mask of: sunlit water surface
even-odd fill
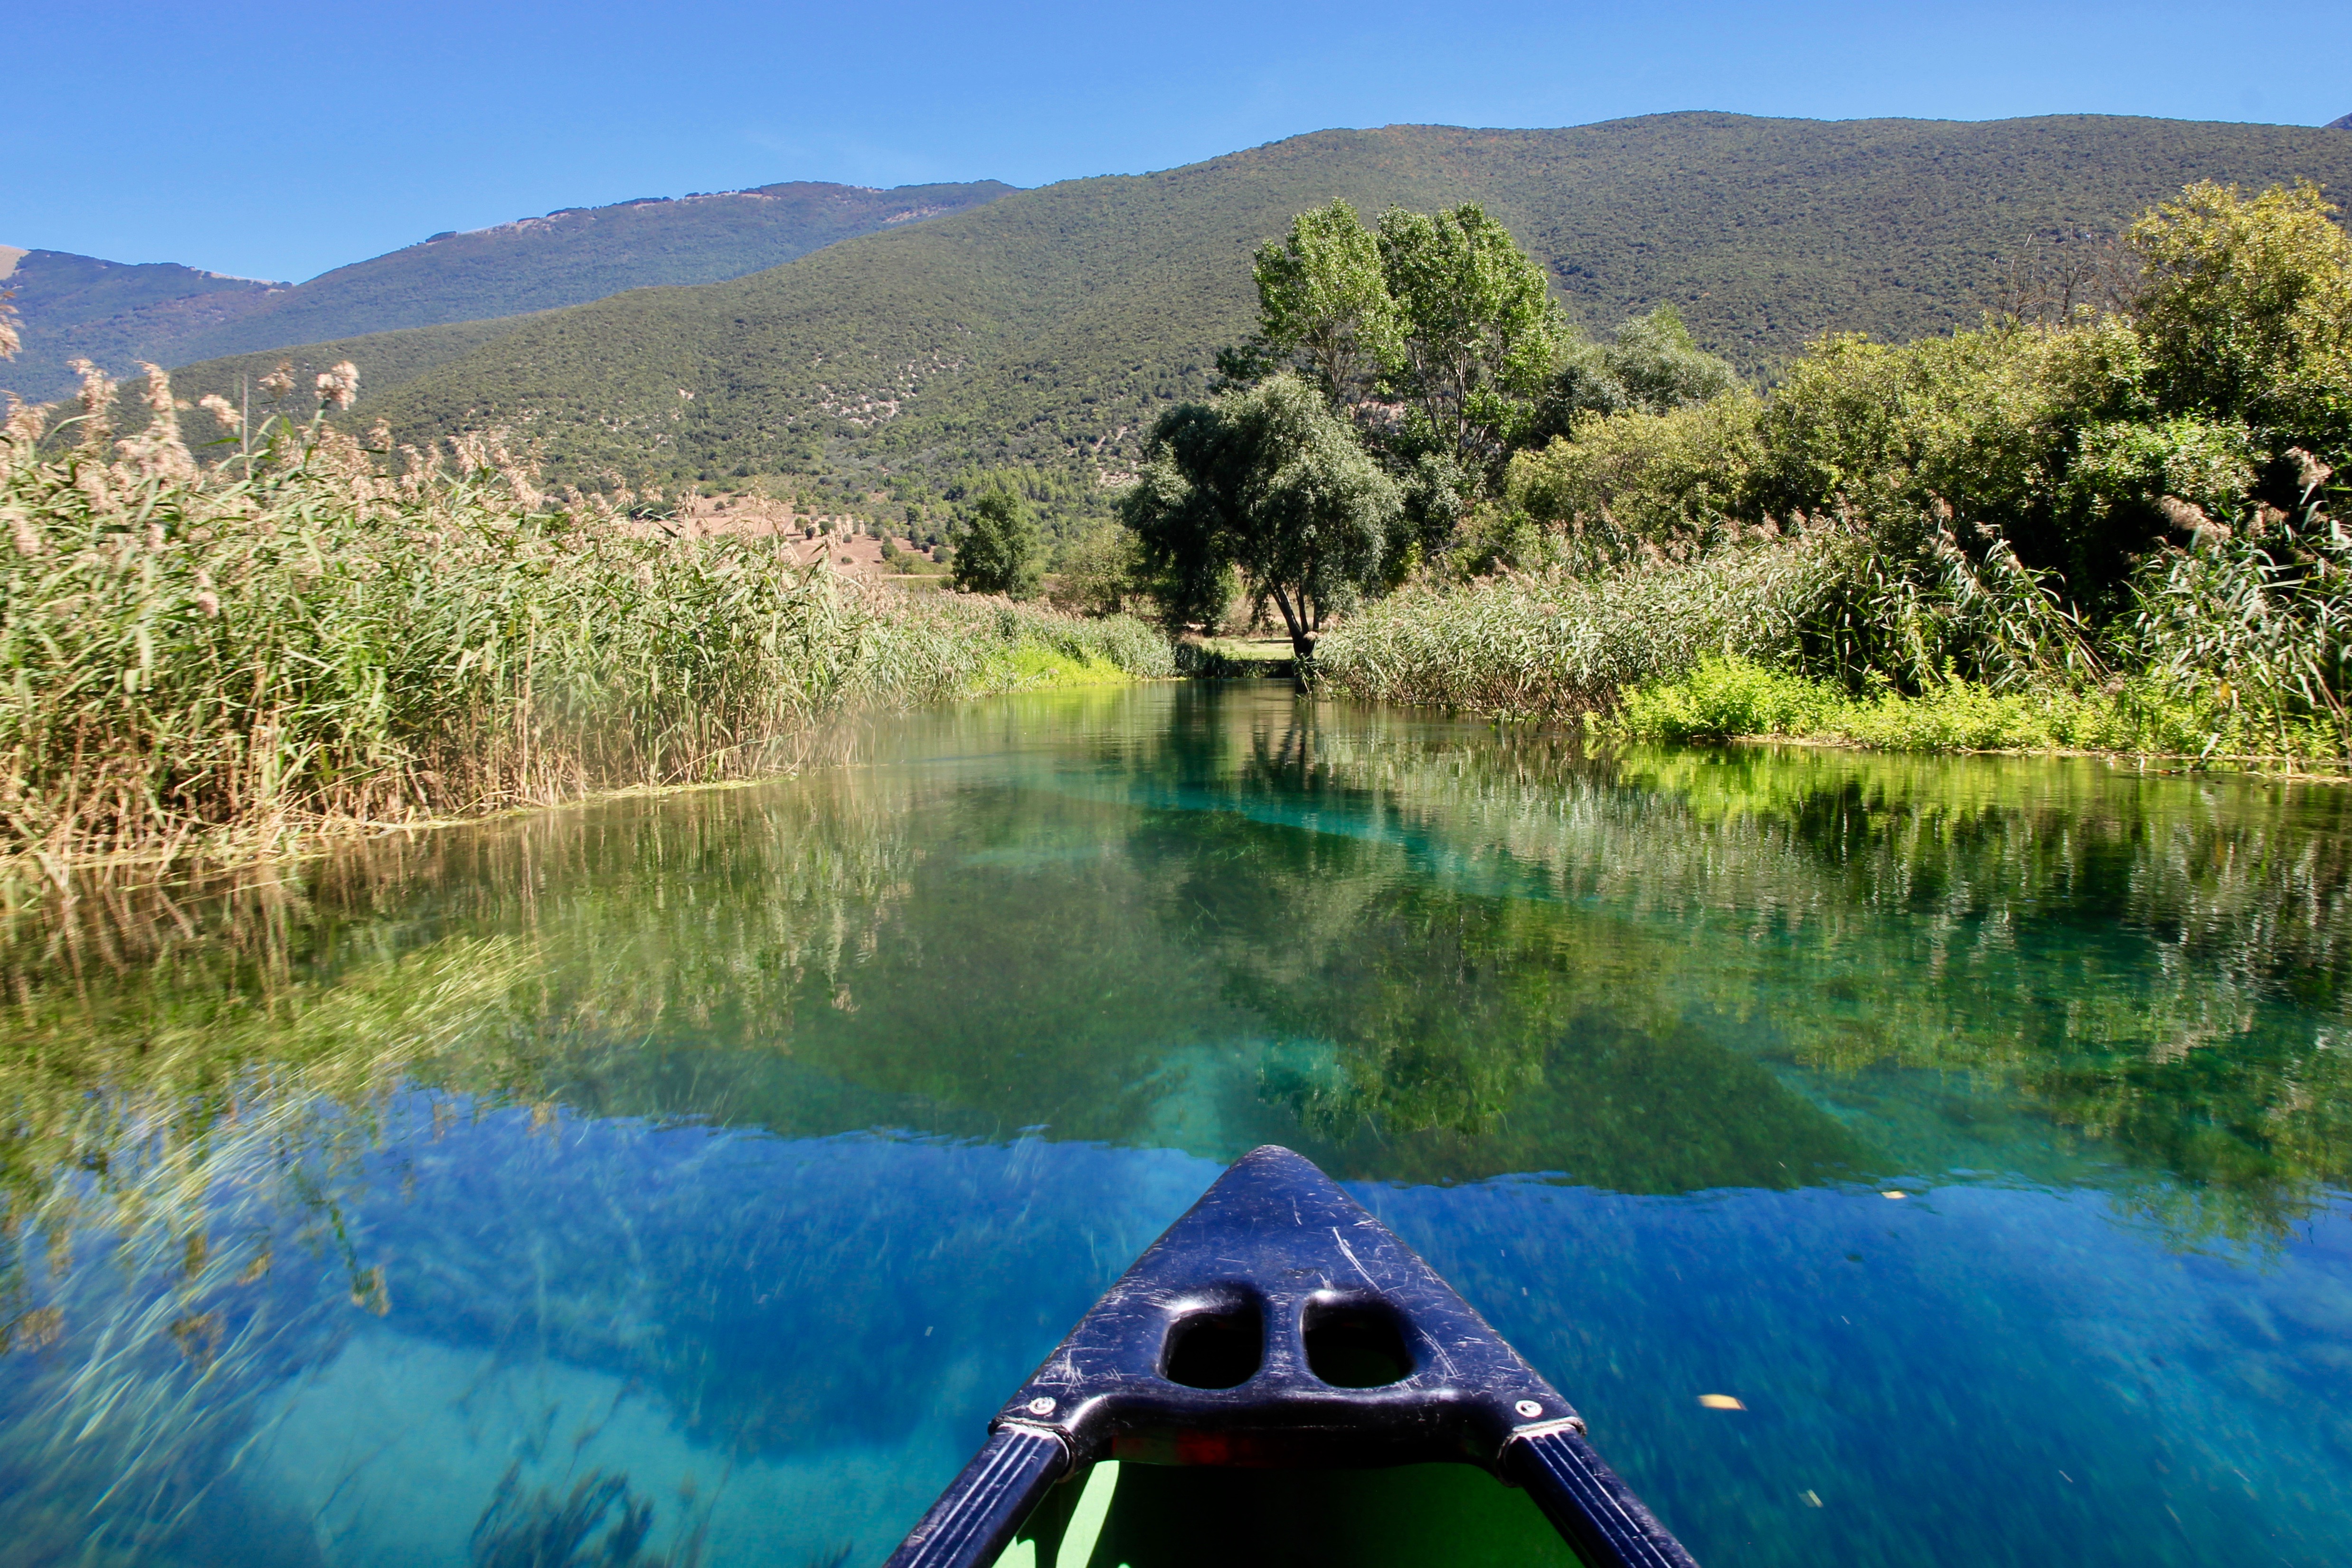
[[[0,1555],[16,1563],[878,1563],[981,1437],[988,1414],[1117,1273],[1241,1151],[1279,1141],[1341,1176],[1580,1406],[1604,1452],[1707,1564],[2336,1564],[2352,1559],[2352,1101],[2346,792],[2140,773],[2085,761],[1909,760],[1810,751],[1586,754],[1561,739],[1294,699],[1275,686],[1147,689],[1000,700],[892,721],[852,739],[847,763],[761,787],[632,800],[425,836],[193,886],[118,877],[17,910],[7,930],[0,1311]]]

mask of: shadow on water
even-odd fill
[[[1808,1234],[1810,1204],[1926,1189],[2089,1194],[2151,1229],[2158,1257],[2278,1258],[2338,1199],[2352,1163],[2346,1001],[2352,868],[2345,792],[2142,775],[2098,763],[1761,751],[1590,752],[1563,738],[1197,687],[1010,700],[878,725],[854,765],[759,788],[650,799],[338,849],[314,861],[165,882],[119,876],[27,896],[0,931],[9,1039],[0,1069],[0,1524],[37,1560],[526,1561],[687,1560],[753,1551],[871,1560],[970,1436],[964,1426],[1225,1159],[1273,1140],[1398,1197],[1466,1186],[1415,1240],[1593,1386],[1618,1387],[1589,1330],[1544,1317],[1520,1275],[1454,1247],[1495,1203],[1591,1233],[1555,1279],[1615,1258],[1628,1301],[1719,1266],[1639,1241],[1686,1196]],[[419,1498],[437,1452],[472,1456],[443,1486],[449,1519],[366,1482],[394,1452]],[[1873,1249],[1839,1233],[1808,1299],[1829,1300]],[[809,1521],[801,1534],[743,1535],[754,1499]],[[1897,1551],[1892,1524],[1810,1547]],[[1860,1418],[1843,1442],[1906,1441]]]

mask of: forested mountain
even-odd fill
[[[1013,187],[985,181],[878,190],[807,181],[566,210],[466,233],[449,233],[293,286],[226,278],[171,265],[130,266],[38,250],[26,254],[11,279],[26,325],[26,353],[4,374],[27,396],[52,397],[73,384],[66,362],[83,354],[121,376],[143,358],[175,363],[408,329],[506,317],[585,302],[635,287],[708,283],[775,266],[839,240],[958,212],[1004,195]],[[404,369],[418,369],[454,342],[470,347],[494,333],[430,334],[390,356]]]
[[[55,396],[75,383],[67,362],[87,356],[118,372],[127,371],[153,346],[170,359],[178,345],[236,318],[263,308],[286,285],[226,276],[171,263],[124,264],[60,251],[0,247],[0,289],[14,290],[24,349],[15,363],[0,366],[0,383],[35,399]]]
[[[776,475],[801,488],[826,475],[842,499],[887,487],[904,499],[976,462],[1055,468],[1087,488],[1122,474],[1158,408],[1206,388],[1214,350],[1244,335],[1253,318],[1250,252],[1303,208],[1343,196],[1366,212],[1480,201],[1543,261],[1570,314],[1602,328],[1659,302],[1674,302],[1703,344],[1764,375],[1822,331],[1851,329],[1902,340],[1974,321],[1998,291],[2006,259],[2030,246],[2095,239],[2198,177],[2260,185],[2302,177],[2352,190],[2352,138],[2321,129],[2073,116],[1977,123],[1906,121],[1818,122],[1686,112],[1547,132],[1411,127],[1317,132],[1160,174],[1066,181],[917,226],[860,237],[730,283],[633,292],[546,316],[361,404],[358,418],[385,417],[406,441],[499,423],[538,439],[560,474],[722,484]]]

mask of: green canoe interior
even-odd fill
[[[999,1562],[1003,1568],[1378,1568],[1446,1564],[1450,1568],[1575,1568],[1577,1559],[1528,1496],[1468,1464],[1433,1464],[1379,1469],[1244,1469],[1103,1463],[1050,1490]]]

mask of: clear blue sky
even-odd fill
[[[2352,4],[1763,5],[1709,0],[1625,5],[1210,3],[1153,5],[646,3],[310,3],[274,8],[72,0],[13,7],[1,39],[9,153],[0,188],[0,243],[295,279],[425,237],[565,206],[808,177],[872,184],[993,177],[1029,186],[1066,177],[1166,168],[1314,129],[1404,122],[1549,127],[1684,108],[1823,118],[1888,116],[1977,119],[2074,110],[2317,125],[2352,110]]]

